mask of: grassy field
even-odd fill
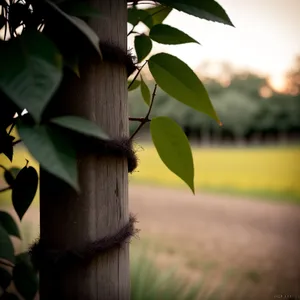
[[[300,203],[300,186],[299,182],[300,174],[300,147],[292,148],[251,148],[247,149],[243,148],[193,148],[193,153],[195,165],[195,183],[196,189],[206,190],[216,192],[242,194],[289,201]],[[185,184],[164,166],[152,145],[136,146],[139,160],[139,167],[130,177],[130,183],[137,183],[168,186],[175,188],[188,188]],[[22,166],[26,164],[26,159],[30,159],[30,165],[38,165],[22,147],[17,147],[16,152],[14,166]],[[1,164],[8,167],[12,165],[6,158],[2,158]]]
[[[282,199],[300,202],[300,186],[299,182],[300,174],[300,147],[294,148],[251,148],[247,149],[243,148],[193,148],[193,152],[195,167],[195,185],[197,189],[253,195]],[[174,187],[182,187],[187,188],[184,183],[173,174],[164,166],[154,148],[148,145],[137,148],[140,164],[137,170],[131,177],[131,181],[135,183],[149,183]]]

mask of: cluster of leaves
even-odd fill
[[[79,68],[82,57],[87,56],[87,50],[101,61],[102,57],[97,34],[87,25],[86,18],[101,17],[101,13],[89,6],[82,0],[0,0],[0,151],[13,163],[14,146],[22,141],[43,169],[64,181],[79,192],[76,156],[78,149],[74,140],[81,140],[88,136],[103,140],[110,139],[97,125],[81,117],[68,115],[56,117],[44,113],[61,85],[67,69],[78,76],[80,72]],[[194,193],[194,170],[192,152],[185,134],[176,122],[166,117],[149,118],[155,95],[155,90],[152,95],[141,74],[142,67],[147,63],[157,85],[163,90],[177,100],[197,110],[205,113],[220,122],[203,85],[193,71],[183,62],[170,54],[160,53],[143,62],[152,49],[152,41],[170,44],[197,42],[186,34],[162,23],[171,11],[175,9],[197,17],[232,25],[231,21],[221,6],[213,0],[196,1],[192,0],[162,0],[153,2],[151,7],[143,10],[138,8],[143,1],[128,2],[128,21],[134,26],[130,34],[135,34],[135,48],[140,66],[129,86],[129,91],[140,86],[143,99],[149,106],[147,116],[141,119],[141,126],[149,121],[154,144],[161,158],[167,167],[185,181]],[[38,276],[32,267],[26,253],[15,255],[10,236],[21,237],[18,227],[11,216],[5,212],[0,212],[0,283],[2,299],[18,299],[20,294],[24,299],[33,299],[38,287]],[[38,185],[38,173],[28,163],[20,170],[13,168],[7,169],[2,166],[7,187],[1,191],[11,191],[13,205],[21,221],[36,193]],[[139,34],[134,31],[135,26],[142,21],[150,30],[149,34]],[[12,281],[17,290],[15,294],[9,293],[8,288]],[[13,134],[15,126],[21,139],[17,140]]]

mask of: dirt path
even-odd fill
[[[139,220],[139,226],[142,230],[140,236],[151,234],[159,236],[162,243],[171,241],[176,249],[184,248],[188,251],[185,252],[196,265],[197,259],[217,262],[225,268],[236,268],[259,274],[267,279],[263,284],[270,284],[269,290],[279,293],[287,293],[296,295],[300,297],[300,206],[288,205],[278,203],[262,202],[255,200],[199,193],[196,197],[187,191],[135,186],[130,189],[130,208],[132,212],[136,213]]]

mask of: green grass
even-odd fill
[[[193,151],[195,170],[195,186],[197,191],[211,191],[220,193],[242,195],[248,195],[253,197],[270,199],[277,201],[285,201],[300,204],[300,187],[299,183],[300,173],[300,155],[300,147],[256,148],[198,148],[194,147]],[[130,183],[156,185],[177,188],[184,188],[188,190],[187,186],[164,166],[152,145],[146,145],[141,148],[137,148],[137,153],[140,163],[138,169],[130,178]]]

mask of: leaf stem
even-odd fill
[[[135,136],[141,129],[146,123],[152,121],[149,118],[149,116],[151,112],[153,105],[156,94],[157,86],[157,84],[155,84],[154,90],[153,90],[151,102],[147,113],[145,117],[145,118],[138,120],[140,121],[140,125],[138,127],[135,131],[130,138],[131,141]]]
[[[147,59],[144,64],[139,68],[137,73],[134,77],[130,84],[128,85],[128,89],[130,89],[130,88],[133,84],[134,82],[137,78],[140,73],[144,67],[148,62]]]

